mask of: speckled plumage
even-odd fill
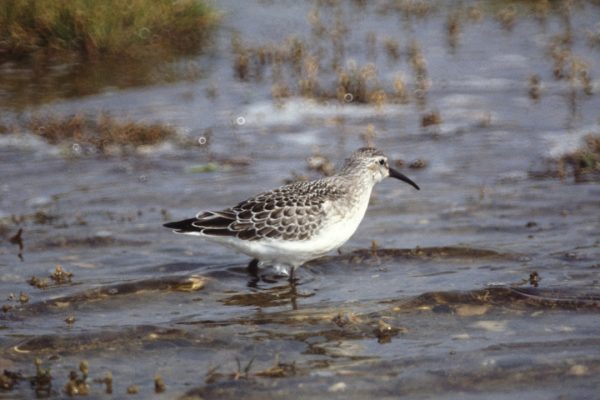
[[[233,207],[218,211],[201,212],[195,218],[164,224],[176,232],[201,236],[233,248],[258,259],[261,263],[274,265],[284,272],[293,270],[304,262],[322,255],[345,242],[354,232],[364,215],[373,185],[394,171],[394,175],[418,188],[412,181],[390,168],[383,153],[373,148],[362,148],[351,155],[338,175],[308,182],[297,182],[260,194],[241,202]]]
[[[253,241],[268,238],[283,240],[309,240],[319,228],[325,217],[323,205],[326,201],[337,201],[345,196],[348,192],[347,188],[337,185],[330,179],[309,182],[297,182],[256,196],[246,200],[231,208],[217,212],[206,212],[198,214],[191,226],[197,228],[201,233],[211,235],[234,236],[240,239]]]

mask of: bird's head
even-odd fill
[[[380,150],[369,147],[365,147],[354,152],[345,162],[342,173],[351,174],[358,174],[369,177],[373,183],[377,183],[386,177],[392,177],[403,181],[409,184],[419,191],[420,189],[417,184],[400,172],[389,166],[388,158]]]

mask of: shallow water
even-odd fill
[[[122,90],[106,87],[99,93],[21,109],[24,114],[109,111],[114,116],[171,123],[191,139],[207,138],[206,145],[182,145],[176,141],[124,156],[79,155],[70,144],[52,147],[27,136],[0,135],[1,295],[28,293],[28,303],[6,299],[11,308],[1,314],[1,368],[33,375],[36,356],[53,374],[51,397],[61,397],[70,372],[84,359],[90,364],[90,381],[112,371],[117,398],[135,383],[144,397],[154,392],[153,376],[160,374],[168,387],[162,398],[197,396],[205,398],[323,397],[498,398],[594,398],[600,383],[600,188],[597,182],[577,182],[548,175],[546,159],[577,147],[584,134],[599,131],[600,53],[586,39],[600,15],[599,6],[576,2],[569,16],[552,9],[544,19],[527,14],[518,1],[514,26],[508,30],[493,17],[502,7],[496,2],[479,2],[484,18],[478,22],[463,23],[456,47],[450,46],[446,25],[450,10],[441,2],[423,19],[384,9],[385,1],[361,6],[361,2],[341,2],[339,6],[319,6],[324,21],[340,12],[350,32],[345,40],[345,59],[371,60],[366,38],[369,31],[377,34],[376,64],[382,85],[390,85],[395,73],[402,72],[411,91],[415,88],[406,50],[411,39],[417,39],[425,57],[430,84],[425,103],[374,105],[319,102],[292,97],[279,106],[271,100],[269,70],[262,81],[240,82],[234,78],[230,49],[231,33],[237,32],[250,44],[275,43],[292,34],[315,41],[306,17],[315,4],[287,1],[217,2],[225,12],[215,51],[191,61],[203,68],[200,80]],[[355,235],[339,252],[301,267],[295,287],[264,272],[258,280],[246,272],[247,258],[199,240],[175,235],[160,226],[164,221],[187,217],[202,209],[219,209],[281,184],[294,173],[319,176],[307,168],[306,158],[317,151],[337,162],[365,143],[362,135],[371,124],[376,132],[374,143],[394,159],[426,159],[426,168],[402,170],[423,188],[418,192],[400,182],[386,180],[376,187],[368,213]],[[578,83],[555,79],[547,47],[553,35],[572,32],[571,50],[588,64],[594,93],[586,95]],[[27,284],[30,277],[48,278],[58,264],[73,274],[71,282],[38,289]],[[398,39],[401,60],[390,62],[380,43],[388,36]],[[33,397],[34,391],[25,380],[0,397]],[[540,100],[530,99],[528,79],[531,74],[539,74],[542,84]],[[421,128],[423,114],[438,110],[442,124]],[[19,248],[8,239],[22,226],[23,260],[18,258]],[[210,160],[218,165],[216,172],[196,173]],[[102,396],[104,385],[90,382],[92,395]],[[5,110],[5,119],[21,115]],[[206,93],[216,87],[216,98]]]

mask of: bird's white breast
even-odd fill
[[[334,203],[329,205],[330,210],[328,212],[330,216],[329,221],[325,222],[323,227],[310,241],[314,246],[316,251],[324,254],[329,251],[337,248],[344,244],[355,232],[363,218],[368,207],[370,195],[370,191],[365,191],[357,200],[352,208],[344,210],[342,206]]]

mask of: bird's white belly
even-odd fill
[[[323,222],[323,226],[314,236],[307,240],[283,240],[266,238],[254,241],[242,240],[235,237],[223,237],[200,235],[210,240],[221,244],[266,262],[296,266],[325,254],[341,246],[353,235],[363,218],[369,202],[370,192],[360,198],[352,210],[338,210],[334,204],[328,205],[327,220]]]

